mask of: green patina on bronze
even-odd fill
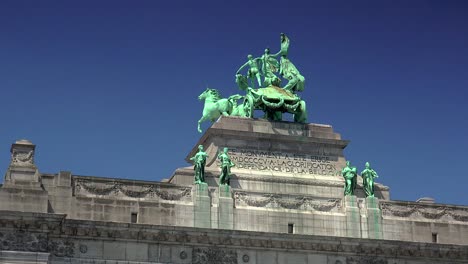
[[[208,156],[205,151],[204,153],[203,146],[199,145],[198,149],[200,150],[194,155],[196,156],[191,157],[190,160],[194,161],[195,180],[195,184],[198,184],[205,183],[205,170],[206,160]]]
[[[248,60],[245,64],[240,67],[236,73],[236,75],[239,75],[241,70],[247,66],[251,67],[250,68],[247,72],[247,76],[251,81],[252,88],[253,87],[255,87],[255,82],[254,78],[256,78],[259,87],[263,86],[262,85],[261,77],[259,67],[259,62],[260,58],[256,58],[254,59],[252,55],[248,54],[250,55],[247,56]]]
[[[237,94],[226,98],[221,98],[218,91],[214,89],[206,89],[198,98],[205,101],[202,118],[198,122],[198,131],[201,132],[200,124],[205,121],[209,120],[213,122],[222,115],[229,116],[236,116],[252,118],[255,110],[260,110],[264,112],[264,118],[275,121],[282,121],[282,113],[291,113],[294,117],[294,122],[305,123],[307,119],[306,103],[295,93],[304,90],[305,83],[305,79],[289,59],[288,55],[290,44],[289,38],[283,33],[280,34],[280,51],[274,54],[270,54],[270,49],[265,49],[263,54],[259,57],[254,58],[252,55],[247,55],[248,61],[238,68],[235,76],[237,85],[241,90],[246,91],[246,95],[242,96]],[[287,82],[285,86],[281,88],[282,78]],[[248,66],[248,70],[244,74],[240,73]],[[244,100],[240,105],[236,102],[242,99]],[[277,59],[278,55],[280,58],[279,62]],[[259,88],[254,88],[258,85]]]
[[[230,169],[236,165],[231,161],[231,160],[228,154],[228,148],[224,148],[222,152],[218,155],[218,159],[220,160],[221,174],[219,180],[219,185],[230,185],[230,177],[231,173]]]
[[[198,122],[198,130],[201,134],[201,123],[207,120],[214,122],[220,115],[229,116],[231,115],[236,116],[241,116],[240,110],[236,101],[243,98],[243,96],[237,94],[233,95],[228,98],[221,98],[220,93],[215,89],[207,88],[203,93],[198,96],[199,100],[204,100],[204,105],[203,112],[202,116]]]
[[[374,197],[374,179],[379,177],[378,176],[376,172],[376,171],[371,168],[369,162],[366,162],[365,167],[365,168],[361,173],[361,175],[363,179],[363,185],[366,196],[367,197]]]
[[[346,161],[346,167],[343,168],[342,172],[342,176],[343,176],[345,180],[344,193],[345,196],[349,195],[353,195],[357,185],[357,168],[350,165],[350,161]]]
[[[286,112],[294,114],[294,122],[305,123],[307,119],[306,105],[305,101],[301,100],[298,96],[290,91],[274,86],[268,86],[268,87],[257,89],[248,88],[243,105],[243,112],[245,117],[253,117],[254,110],[261,110],[265,113],[264,118],[271,120],[278,121],[282,121],[282,113]]]

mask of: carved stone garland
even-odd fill
[[[266,194],[259,198],[249,196],[249,194],[241,192],[235,192],[234,196],[237,206],[240,203],[244,203],[249,206],[256,207],[282,208],[289,209],[311,209],[319,211],[329,211],[336,207],[340,207],[341,203],[340,199],[319,200],[308,197],[301,196],[291,200],[283,199],[280,195],[272,194]]]
[[[164,200],[179,200],[185,197],[191,197],[191,188],[174,188],[180,192],[176,193],[171,193],[167,191],[161,190],[161,187],[157,185],[143,185],[141,191],[136,191],[128,189],[123,183],[117,182],[106,183],[104,186],[99,186],[94,184],[94,182],[80,179],[75,182],[75,189],[79,190],[82,188],[91,194],[98,195],[105,195],[116,194],[121,193],[128,197],[135,198],[141,198],[149,196],[152,197],[156,196]]]

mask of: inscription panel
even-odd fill
[[[229,152],[231,159],[236,165],[236,169],[247,170],[266,171],[296,174],[307,175],[315,175],[336,176],[340,176],[340,167],[337,156],[318,153],[316,154],[302,154],[282,152],[272,151],[262,151],[250,149],[232,148]]]

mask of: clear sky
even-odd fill
[[[468,205],[468,139],[468,89],[468,2],[463,1],[235,1],[42,1],[2,0],[0,7],[0,172],[5,173],[10,159],[9,147],[16,139],[27,138],[37,145],[36,162],[41,172],[55,173],[61,170],[70,170],[73,174],[152,180],[168,179],[176,168],[190,165],[183,160],[201,136],[195,128],[204,105],[196,98],[207,86],[219,89],[224,97],[238,92],[233,75],[249,53],[259,57],[267,46],[274,52],[279,50],[279,32],[285,32],[291,40],[289,57],[307,79],[306,88],[301,95],[308,105],[310,123],[330,124],[346,139],[352,140],[345,152],[348,159],[362,171],[365,161],[370,161],[381,177],[377,181],[391,187],[391,199],[412,201],[425,196],[434,197],[437,202]]]

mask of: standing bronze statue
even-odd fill
[[[376,171],[371,168],[369,162],[366,162],[365,167],[365,168],[361,173],[361,175],[363,179],[363,185],[366,196],[367,197],[374,197],[374,178],[378,178]]]
[[[203,149],[203,145],[199,145],[198,149],[200,150],[192,157],[189,159],[194,161],[195,180],[195,184],[205,183],[205,168],[206,160],[208,156],[204,151]]]
[[[346,161],[346,167],[343,168],[342,172],[342,176],[343,176],[345,180],[344,193],[345,196],[349,195],[353,195],[357,185],[357,168],[350,165],[350,161]]]
[[[258,83],[258,87],[261,87],[262,85],[260,72],[258,64],[260,58],[253,58],[253,56],[249,54],[247,57],[248,61],[240,67],[236,73],[236,76],[239,75],[241,70],[247,66],[251,67],[247,70],[247,76],[251,81],[251,87],[255,89],[255,77]]]
[[[231,160],[228,154],[228,148],[224,147],[223,152],[218,155],[218,159],[220,160],[221,164],[221,174],[219,180],[219,185],[230,185],[230,168],[235,166],[235,165]]]
[[[263,85],[266,86],[274,85],[275,86],[279,86],[281,82],[281,80],[277,77],[275,73],[278,72],[280,66],[274,55],[270,54],[270,49],[266,48],[263,55],[260,58],[262,66],[261,69],[264,79]]]
[[[294,65],[288,58],[288,54],[290,42],[289,38],[283,33],[280,34],[281,42],[281,47],[279,52],[273,55],[275,57],[280,55],[280,68],[279,72],[282,77],[288,81],[284,89],[294,92],[299,91],[303,91],[305,84],[305,79],[300,73]]]

